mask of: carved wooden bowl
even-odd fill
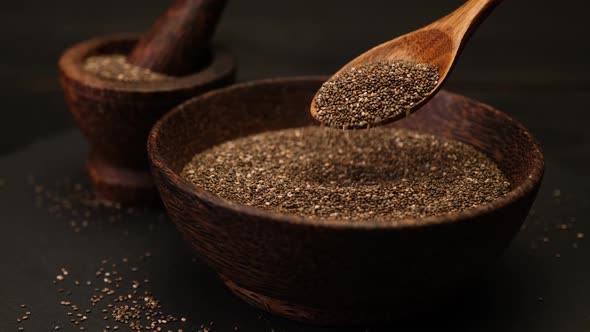
[[[146,152],[147,137],[152,126],[163,114],[187,99],[233,82],[235,74],[235,61],[225,49],[212,49],[210,63],[197,73],[168,80],[153,82],[124,82],[104,79],[86,71],[83,67],[86,58],[93,55],[118,53],[125,54],[132,49],[137,40],[137,36],[127,35],[114,35],[87,40],[66,50],[59,60],[62,87],[68,107],[80,129],[89,141],[91,150],[87,165],[90,178],[97,194],[106,200],[129,204],[142,203],[158,197],[150,175]]]
[[[195,186],[179,177],[181,170],[194,154],[225,141],[260,132],[315,124],[309,113],[310,102],[325,77],[303,77],[268,80],[242,84],[209,93],[185,103],[162,118],[153,128],[148,141],[148,151],[156,184],[169,214],[184,237],[236,295],[261,309],[296,320],[320,324],[349,324],[387,321],[437,308],[445,303],[468,280],[489,268],[517,234],[535,198],[544,170],[543,154],[537,142],[524,127],[500,111],[462,96],[442,91],[419,112],[392,125],[435,134],[470,144],[484,152],[495,161],[513,184],[512,191],[491,203],[461,212],[408,221],[404,225],[365,222],[327,221],[275,213],[230,202]]]

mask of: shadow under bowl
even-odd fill
[[[430,133],[472,145],[494,160],[512,183],[512,190],[504,196],[488,204],[460,212],[407,221],[399,224],[362,222],[330,221],[276,213],[227,201],[184,180],[179,174],[194,154],[226,141],[261,132],[316,124],[309,114],[309,104],[326,77],[303,77],[274,79],[242,84],[215,91],[184,103],[161,119],[152,130],[148,142],[148,150],[154,179],[169,214],[183,236],[194,248],[200,257],[216,271],[231,290],[242,299],[262,309],[284,317],[316,324],[350,324],[385,322],[433,310],[445,304],[471,278],[485,272],[496,260],[518,232],[536,196],[544,171],[543,154],[537,142],[524,127],[506,115],[488,106],[462,96],[442,91],[418,112],[410,117],[388,126],[405,128]]]
[[[151,128],[161,116],[185,100],[213,89],[233,83],[236,69],[236,65],[230,53],[222,48],[212,48],[209,63],[194,74],[154,82],[127,82],[104,79],[84,69],[85,61],[89,56],[111,54],[127,54],[137,42],[138,37],[134,35],[112,35],[88,40],[75,45],[64,52],[59,61],[62,88],[69,109],[80,129],[89,142],[90,150],[87,165],[89,176],[97,195],[106,200],[126,204],[134,204],[145,203],[158,197],[151,178],[146,150],[146,141]]]

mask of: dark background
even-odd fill
[[[94,36],[119,32],[141,32],[169,5],[171,1],[110,0],[94,1],[24,1],[3,2],[0,12],[0,83],[2,115],[0,134],[0,331],[15,331],[21,301],[37,307],[25,330],[46,331],[64,316],[50,282],[64,263],[85,272],[103,256],[135,255],[147,250],[154,252],[151,270],[154,287],[173,309],[185,313],[195,322],[216,320],[221,332],[239,324],[242,330],[307,330],[311,328],[263,315],[230,296],[205,266],[192,262],[191,255],[173,229],[154,212],[129,217],[128,224],[112,226],[99,224],[75,235],[64,221],[34,207],[34,186],[26,182],[29,175],[46,184],[65,175],[84,182],[83,159],[87,149],[66,111],[57,79],[56,62],[61,52],[72,44]],[[587,1],[506,0],[478,30],[464,52],[446,88],[487,102],[515,117],[533,132],[545,150],[548,165],[544,184],[529,222],[491,275],[460,305],[423,320],[442,330],[590,331],[590,246],[585,239],[577,239],[578,232],[590,235],[588,223],[590,148],[588,93],[590,88],[588,6]],[[464,1],[438,0],[369,0],[358,2],[327,0],[276,1],[270,0],[230,1],[215,40],[228,46],[239,60],[239,80],[302,74],[329,74],[361,52],[377,44],[420,27],[453,10]],[[422,324],[411,322],[397,327],[402,330]]]
[[[420,27],[449,12],[461,4],[462,0],[369,0],[358,2],[330,0],[309,0],[287,1],[259,0],[255,1],[231,1],[219,27],[216,40],[231,47],[240,61],[239,80],[288,75],[331,73],[356,55],[377,44]],[[0,151],[9,151],[38,137],[43,137],[72,125],[64,106],[57,82],[56,62],[63,49],[75,43],[93,36],[119,32],[141,32],[167,7],[170,1],[111,0],[89,1],[25,1],[4,2],[0,13],[1,43],[3,51],[0,59],[4,115],[1,125]],[[495,98],[506,94],[537,93],[545,100],[556,99],[554,93],[585,93],[590,87],[590,70],[588,32],[588,3],[582,0],[570,1],[506,0],[472,38],[448,84],[451,89],[493,102]],[[551,116],[549,110],[540,115],[535,105],[539,98],[522,97],[521,104],[507,111],[533,113],[545,117]],[[576,120],[585,109],[568,109],[568,118]],[[575,134],[565,126],[559,127],[567,137]],[[555,105],[561,109],[568,106],[567,99]],[[569,119],[560,116],[559,123],[567,123]]]

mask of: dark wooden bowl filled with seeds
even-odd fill
[[[208,93],[185,103],[163,117],[154,127],[148,140],[148,152],[156,185],[171,217],[184,237],[236,295],[253,305],[281,316],[317,324],[350,324],[389,321],[433,310],[445,304],[471,279],[485,272],[508,245],[519,230],[534,200],[543,175],[544,163],[540,146],[524,127],[506,115],[488,106],[462,96],[442,91],[419,111],[408,118],[382,128],[348,131],[319,127],[309,114],[309,104],[326,77],[304,77],[260,81],[242,84]]]
[[[235,63],[229,52],[222,48],[213,48],[210,52],[211,58],[206,65],[192,74],[176,77],[167,76],[127,63],[125,57],[137,43],[138,35],[114,35],[87,40],[72,47],[65,52],[60,59],[59,64],[62,85],[69,110],[83,133],[89,141],[91,150],[88,160],[88,171],[95,190],[99,196],[108,200],[126,204],[143,203],[157,197],[149,171],[145,145],[151,127],[163,114],[187,99],[233,82],[235,73]]]

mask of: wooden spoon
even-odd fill
[[[465,4],[449,15],[425,27],[382,44],[373,48],[351,61],[339,70],[332,78],[355,67],[366,65],[373,62],[403,60],[418,63],[428,63],[438,67],[439,79],[437,85],[428,96],[407,110],[390,118],[383,119],[377,123],[372,123],[371,126],[381,125],[395,121],[408,115],[417,110],[438,92],[448,77],[460,53],[471,35],[480,24],[502,0],[468,0]],[[319,120],[315,103],[315,96],[309,109],[313,117]]]

